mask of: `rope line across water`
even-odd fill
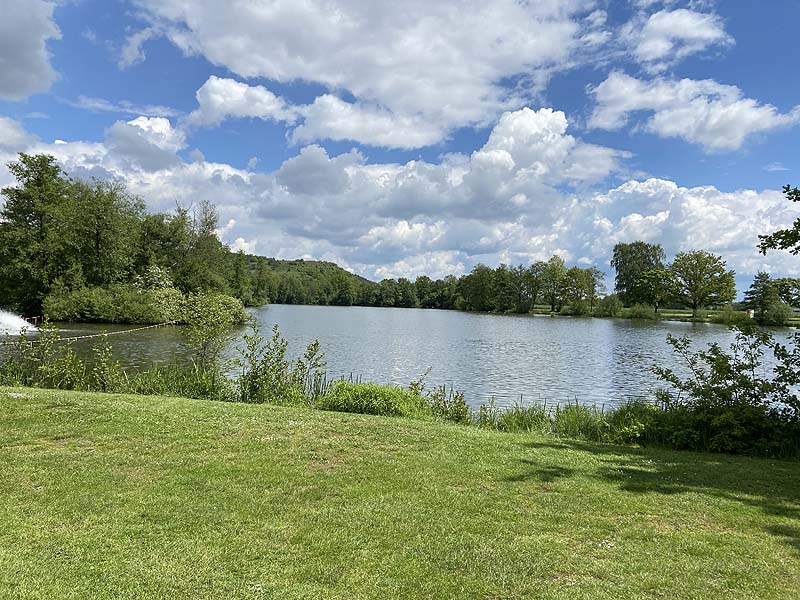
[[[140,331],[171,325],[174,325],[178,323],[176,320],[142,327],[125,330],[108,332],[80,336],[66,337],[62,337],[57,341],[70,341],[88,339],[108,336],[125,334]]]

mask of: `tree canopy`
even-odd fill
[[[618,243],[614,246],[611,266],[616,270],[615,285],[615,290],[626,305],[635,302],[633,294],[637,282],[647,271],[663,270],[666,257],[663,248],[660,244],[653,244],[642,241],[636,241],[629,243]]]

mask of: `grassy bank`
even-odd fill
[[[795,463],[589,444],[494,432],[427,421],[179,399],[6,388],[0,391],[0,597],[117,598],[199,597],[252,598],[795,598],[800,574],[800,484]]]

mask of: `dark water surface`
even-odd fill
[[[558,401],[575,400],[610,404],[651,394],[660,386],[649,369],[653,364],[679,366],[665,340],[668,332],[674,335],[691,334],[698,349],[716,341],[727,347],[734,336],[722,325],[539,316],[507,316],[418,309],[273,305],[252,310],[267,336],[273,323],[279,324],[282,333],[289,342],[292,355],[297,356],[311,340],[318,338],[326,355],[329,377],[353,376],[382,383],[407,384],[431,367],[428,384],[447,384],[465,392],[468,402],[474,406],[493,397],[502,405],[519,401]],[[137,368],[175,360],[188,361],[191,357],[179,328],[167,327],[108,337],[122,365]],[[131,328],[126,326],[64,324],[62,334],[66,336]],[[88,350],[89,342],[78,342],[79,349]]]

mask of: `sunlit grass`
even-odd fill
[[[15,598],[611,598],[796,599],[800,575],[800,482],[796,463],[590,444],[408,419],[180,399],[20,389],[0,389],[0,597]],[[517,416],[520,427],[537,422],[534,414]]]

